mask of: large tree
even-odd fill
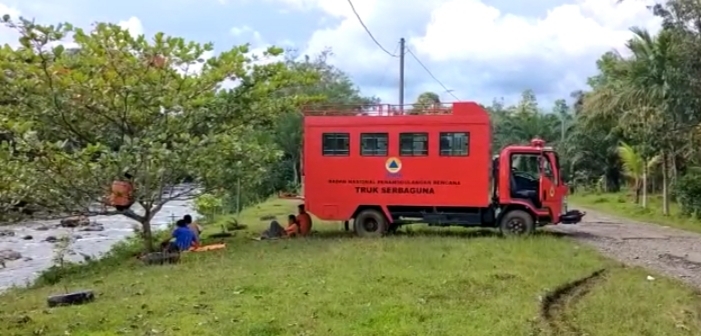
[[[284,90],[279,94],[290,95],[300,95],[309,99],[309,104],[301,108],[291,109],[282,115],[277,120],[274,132],[274,140],[282,151],[282,159],[278,164],[276,171],[284,173],[275,177],[277,189],[293,189],[298,187],[301,182],[301,167],[303,136],[303,117],[305,113],[316,114],[327,112],[332,113],[360,113],[376,106],[380,100],[376,97],[363,95],[348,74],[330,63],[330,59],[333,55],[332,50],[328,49],[313,57],[308,55],[300,56],[293,53],[289,53],[285,63],[289,68],[300,72],[317,74],[317,81]]]
[[[5,46],[0,52],[0,98],[5,104],[0,106],[0,116],[16,150],[0,158],[11,163],[22,162],[25,174],[19,182],[48,208],[91,214],[122,214],[141,223],[147,250],[153,247],[150,221],[165,203],[174,199],[192,197],[203,188],[217,188],[222,175],[253,176],[278,153],[264,146],[272,142],[258,141],[258,129],[270,125],[280,111],[298,103],[301,97],[275,96],[280,90],[312,80],[280,62],[258,65],[246,45],[236,47],[204,60],[205,53],[213,50],[212,44],[202,44],[159,33],[151,38],[135,36],[113,24],[101,23],[86,31],[68,25],[44,26],[23,19],[13,21],[5,15],[4,24],[20,33],[20,47]],[[143,210],[118,211],[105,206],[105,196],[111,182],[125,173],[132,174],[136,202]],[[68,54],[59,41],[70,35],[78,46]],[[227,82],[236,87],[229,92],[218,93]],[[283,52],[277,48],[270,48],[265,56],[274,56]]]

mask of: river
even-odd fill
[[[0,231],[11,230],[14,236],[0,236],[0,250],[12,250],[18,252],[23,256],[20,260],[6,261],[6,268],[0,268],[0,292],[10,287],[27,285],[36,279],[41,272],[51,266],[54,253],[54,243],[44,241],[50,236],[61,238],[69,234],[76,238],[69,248],[78,253],[68,259],[75,260],[83,260],[82,254],[98,257],[109,251],[114,244],[134,234],[133,227],[137,222],[121,215],[113,216],[98,216],[90,217],[91,222],[103,224],[104,231],[89,232],[57,227],[60,220],[46,220],[26,222],[0,227]],[[176,200],[167,203],[152,221],[154,230],[163,229],[174,219],[180,218],[186,214],[196,215],[190,201],[180,201]],[[32,240],[25,240],[24,236],[32,236]]]

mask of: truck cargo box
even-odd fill
[[[387,107],[353,113],[307,113],[304,119],[304,187],[305,203],[308,210],[324,220],[350,220],[358,206],[370,204],[384,206],[400,205],[407,206],[466,207],[485,208],[490,205],[491,151],[490,121],[488,113],[475,102],[458,102],[447,109],[448,113],[430,113],[418,115],[408,115],[396,112],[396,108]]]

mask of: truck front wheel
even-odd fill
[[[516,236],[529,235],[534,232],[535,228],[533,217],[525,211],[521,210],[512,210],[502,216],[500,223],[500,230],[503,235],[508,236]]]
[[[383,214],[379,211],[370,209],[361,212],[355,217],[354,224],[354,228],[357,235],[361,237],[379,237],[384,235],[387,231],[388,223]]]

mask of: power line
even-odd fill
[[[390,71],[391,67],[385,67],[385,69],[381,77],[380,78],[379,86],[383,86],[387,78],[387,73]],[[395,54],[401,45],[398,42],[393,52],[393,54]]]
[[[352,10],[359,22],[373,41],[379,48],[390,56],[393,57],[398,57],[398,56],[390,52],[380,44],[365,24],[362,19],[357,12],[352,2],[352,0],[347,0]]]
[[[410,48],[406,48],[406,53],[410,54],[417,62],[434,80],[449,94],[455,99],[459,101],[460,99],[452,93],[452,90],[449,90],[441,81],[436,78],[433,74],[418,58],[411,50]]]

